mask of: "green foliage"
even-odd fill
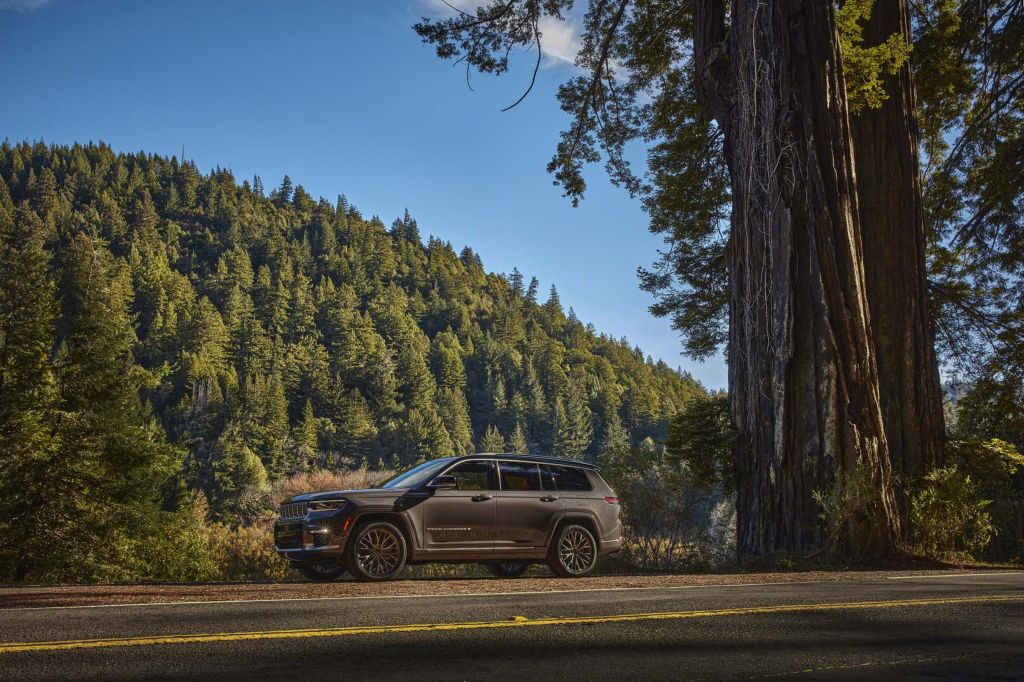
[[[502,453],[506,452],[506,440],[494,425],[489,425],[480,441],[479,450],[486,453]]]
[[[978,487],[967,474],[960,471],[954,464],[947,467],[933,470],[927,474],[921,488],[910,500],[911,542],[915,551],[926,556],[943,559],[952,559],[959,555],[977,557],[987,546],[995,531],[989,515],[986,510],[992,501],[981,498]]]
[[[1024,457],[1014,445],[998,439],[991,439],[987,441],[977,440],[952,440],[947,442],[946,449],[947,460],[957,466],[959,470],[971,476],[983,487],[997,486],[1004,483],[1024,468]]]
[[[590,409],[581,398],[577,389],[571,387],[565,400],[560,397],[556,399],[552,423],[553,437],[552,454],[559,457],[582,458],[593,439],[593,428]]]
[[[232,420],[227,425],[214,445],[211,466],[211,479],[210,494],[212,506],[229,517],[238,513],[243,494],[248,489],[258,489],[265,485],[268,479],[266,470],[261,460],[247,445],[242,426],[238,421]]]
[[[881,44],[870,47],[863,46],[861,23],[869,18],[877,0],[846,0],[838,5],[836,18],[843,58],[844,75],[846,80],[848,105],[851,113],[856,114],[865,108],[879,108],[886,99],[883,80],[886,75],[895,75],[909,58],[912,48],[899,33],[891,35]]]
[[[524,454],[529,452],[529,445],[526,439],[526,436],[521,424],[517,423],[513,431],[508,440],[508,451],[513,453]]]
[[[1024,559],[1024,457],[1020,454],[1024,446],[1024,389],[1017,379],[1018,371],[1011,366],[994,376],[990,375],[978,379],[966,389],[952,407],[952,438],[947,445],[947,461],[969,475],[992,504],[987,509],[997,533],[987,549],[986,558],[997,560]]]
[[[0,553],[0,575],[5,579],[122,580],[148,576],[151,569],[137,558],[147,542],[158,542],[174,524],[173,512],[162,511],[160,502],[180,463],[180,453],[168,443],[140,400],[140,391],[154,384],[154,377],[137,365],[132,354],[137,343],[130,312],[131,282],[126,264],[113,258],[101,240],[84,234],[75,235],[62,250],[59,288],[55,284],[43,246],[47,229],[25,208],[8,228],[0,256],[3,297],[0,301],[3,372],[0,418],[0,456],[4,468],[0,488],[4,498],[4,512],[0,517],[6,545]],[[61,292],[62,323],[57,323],[57,289]],[[18,284],[10,277],[32,277]]]
[[[669,435],[666,445],[666,454],[672,460],[684,463],[696,482],[708,489],[721,489],[724,494],[732,494],[735,490],[735,479],[732,448],[736,435],[731,420],[727,395],[723,395],[695,396],[672,418],[669,428]]]

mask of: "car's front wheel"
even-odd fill
[[[325,563],[302,563],[294,564],[295,569],[306,578],[315,582],[329,582],[341,577],[346,572],[346,567],[341,562],[327,562]]]
[[[397,527],[387,521],[375,521],[360,527],[349,540],[346,547],[347,563],[352,576],[358,581],[380,581],[393,579],[399,576],[404,570],[408,555],[408,548],[404,535]]]
[[[529,567],[529,563],[524,561],[507,561],[498,563],[487,563],[483,564],[488,571],[497,578],[515,578],[521,576]]]
[[[598,545],[592,533],[586,528],[580,525],[570,524],[559,529],[549,550],[547,564],[554,574],[564,578],[581,577],[590,573],[596,565],[598,554]]]

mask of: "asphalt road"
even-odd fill
[[[497,594],[402,597],[358,597],[194,603],[3,609],[0,613],[0,679],[213,679],[219,681],[265,679],[549,680],[755,679],[786,676],[805,679],[1024,679],[1024,572],[887,577],[863,581],[589,590],[581,580],[579,590],[540,593],[527,591]]]

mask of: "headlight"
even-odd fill
[[[323,511],[336,510],[342,508],[348,501],[344,499],[333,499],[329,500],[324,500],[310,501],[308,504],[310,511]]]

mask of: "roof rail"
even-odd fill
[[[465,455],[464,458],[478,457],[512,458],[551,464],[558,464],[593,469],[598,469],[597,465],[583,460],[542,455],[538,455],[519,453],[489,453],[475,453],[471,455]]]

